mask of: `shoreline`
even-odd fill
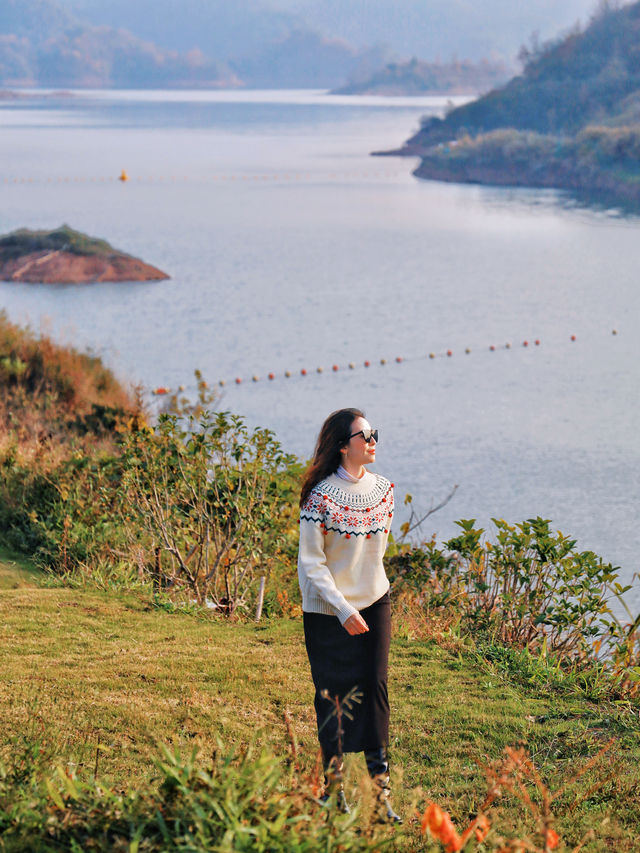
[[[371,156],[389,157],[393,156],[419,159],[421,163],[411,172],[415,177],[425,180],[499,187],[511,187],[565,191],[580,195],[590,195],[606,198],[616,203],[640,206],[640,176],[625,173],[623,164],[614,164],[609,168],[602,167],[595,159],[583,159],[554,157],[542,158],[534,152],[527,156],[528,152],[522,149],[514,156],[500,156],[500,152],[493,152],[493,157],[487,157],[485,152],[476,152],[465,147],[441,144],[425,150],[409,145],[395,150],[371,152]]]

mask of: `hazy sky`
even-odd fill
[[[515,53],[522,42],[528,39],[532,32],[538,31],[543,38],[550,38],[571,27],[579,20],[586,23],[597,4],[597,0],[528,0],[524,4],[512,0],[388,0],[264,0],[274,9],[296,13],[324,31],[339,35],[357,46],[381,42],[401,53],[428,57],[440,51],[444,56],[453,52],[463,55],[482,53],[492,49],[500,52]]]
[[[197,46],[218,58],[246,55],[263,41],[275,38],[286,29],[297,25],[319,30],[325,35],[343,39],[357,47],[385,44],[397,58],[447,59],[453,56],[475,58],[492,54],[513,60],[522,43],[536,30],[544,40],[564,32],[578,21],[586,23],[599,0],[528,0],[525,4],[511,0],[351,0],[232,0],[132,0],[56,0],[61,5],[76,9],[99,23],[128,28],[140,36],[155,40],[163,46],[183,50]]]

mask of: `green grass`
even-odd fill
[[[116,250],[105,240],[94,238],[73,229],[64,223],[58,228],[50,230],[32,230],[25,228],[20,229],[0,237],[0,256],[4,260],[9,260],[33,252],[46,250],[53,251],[65,251],[80,255],[108,256],[114,254]]]
[[[42,582],[43,578],[42,572],[27,558],[0,546],[0,590],[15,589],[37,586]]]
[[[315,763],[316,743],[311,684],[300,621],[278,619],[233,625],[226,622],[158,609],[140,596],[46,585],[29,563],[3,551],[0,555],[0,708],[0,761],[7,761],[29,741],[38,740],[51,767],[58,761],[74,765],[81,776],[92,777],[98,756],[98,777],[118,787],[139,786],[152,781],[159,742],[190,750],[197,745],[206,763],[215,751],[217,738],[228,744],[256,739],[283,755],[289,748],[282,713],[288,708],[307,769]],[[390,685],[394,803],[409,819],[415,811],[416,788],[443,806],[462,827],[483,798],[485,787],[479,766],[498,758],[505,746],[522,742],[528,747],[544,780],[555,789],[613,736],[617,740],[606,759],[572,787],[558,809],[558,831],[575,845],[587,830],[609,820],[586,850],[638,850],[634,827],[640,826],[640,722],[623,708],[528,690],[500,677],[466,653],[447,650],[435,644],[397,635],[392,644]],[[399,841],[402,850],[422,849],[416,822],[408,821]],[[360,755],[348,761],[348,786],[358,786],[365,769]],[[522,810],[512,804],[505,806],[504,820],[518,830],[522,825]],[[602,790],[585,796],[603,774],[614,777]]]

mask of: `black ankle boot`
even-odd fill
[[[330,756],[323,753],[324,787],[324,792],[320,799],[325,803],[329,801],[330,797],[335,796],[337,810],[344,814],[350,814],[351,811],[345,796],[343,778],[344,762],[342,756]]]
[[[370,776],[377,788],[377,800],[379,808],[379,817],[383,822],[401,824],[403,819],[392,809],[390,802],[391,791],[390,786],[389,765],[385,747],[380,747],[374,750],[368,750],[364,753],[368,771]]]

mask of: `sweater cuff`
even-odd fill
[[[342,626],[346,622],[348,618],[358,612],[357,608],[354,607],[345,602],[346,604],[339,608],[336,608],[336,615]]]

